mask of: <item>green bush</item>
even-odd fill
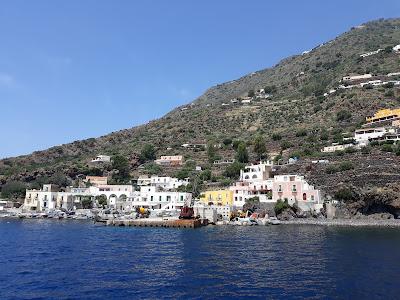
[[[302,130],[298,130],[296,133],[296,137],[302,137],[307,136],[307,131],[304,129],[300,129]]]
[[[354,169],[354,166],[352,162],[348,161],[344,161],[340,163],[339,166],[340,171],[345,171],[349,170]]]
[[[139,160],[143,163],[147,161],[151,161],[156,159],[156,152],[154,146],[150,144],[145,144],[139,156]]]
[[[282,138],[282,137],[279,133],[276,133],[272,134],[272,140],[277,141],[281,140]]]
[[[1,195],[3,198],[10,199],[20,199],[25,197],[26,187],[25,183],[17,181],[12,181],[5,183],[1,188]]]
[[[353,192],[350,188],[343,188],[335,192],[334,197],[337,200],[341,201],[348,202],[352,200],[354,200],[355,196]]]
[[[381,147],[381,151],[386,152],[393,152],[393,150],[394,150],[392,145],[390,144],[383,144]]]
[[[274,207],[275,214],[278,215],[282,213],[285,209],[290,208],[290,206],[287,201],[283,201],[280,199],[278,199],[277,202]]]
[[[338,112],[336,116],[336,119],[338,122],[345,121],[349,120],[352,116],[352,115],[349,111],[345,110],[342,110]]]
[[[337,167],[333,165],[330,165],[326,167],[325,172],[328,174],[333,174],[337,172],[338,172],[338,168]]]

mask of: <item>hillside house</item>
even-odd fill
[[[286,201],[291,205],[296,204],[303,210],[307,210],[315,208],[318,203],[322,209],[322,204],[320,195],[320,191],[316,189],[311,185],[306,182],[303,176],[295,175],[275,175],[274,178],[272,196],[272,200],[275,202],[279,200]]]
[[[57,194],[59,190],[58,186],[50,184],[45,184],[42,189],[38,190],[33,189],[32,191],[27,189],[23,206],[25,209],[41,211],[47,209],[56,209]]]
[[[97,156],[91,160],[90,164],[95,165],[102,164],[106,164],[111,162],[111,157],[107,155],[99,155]]]
[[[331,146],[327,146],[322,149],[321,148],[321,152],[328,153],[332,153],[338,151],[343,151],[348,148],[350,148],[354,146],[353,144],[342,144],[344,145],[336,144],[332,144]]]
[[[378,50],[368,52],[366,53],[360,54],[360,57],[364,57],[363,58],[377,54],[382,51],[384,50],[382,49],[376,49]]]
[[[265,162],[261,162],[258,164],[246,166],[245,169],[240,171],[240,181],[248,182],[252,182],[265,180],[270,178],[273,166],[273,162],[271,161],[267,161]]]
[[[90,184],[95,186],[100,185],[107,185],[108,183],[108,177],[98,176],[86,176],[83,180],[84,183],[90,183]]]
[[[395,52],[400,52],[400,44],[395,46],[391,49]]]
[[[155,160],[155,163],[159,165],[166,166],[173,166],[171,167],[179,166],[183,165],[183,156],[179,155],[174,155],[176,156],[161,156],[160,159]]]
[[[385,127],[379,127],[377,128],[368,128],[356,130],[354,136],[355,141],[359,144],[364,144],[364,145],[368,144],[369,140],[375,138],[381,137],[385,135],[388,131]]]
[[[372,116],[366,117],[366,123],[369,124],[380,122],[388,121],[392,121],[400,118],[400,108],[395,108],[397,109],[382,109],[378,111]]]
[[[223,160],[217,160],[212,163],[215,165],[222,165],[231,164],[235,162],[235,159],[227,159]]]
[[[359,75],[347,76],[343,77],[342,80],[344,82],[348,81],[352,81],[366,79],[372,78],[372,74],[362,74],[364,75]]]

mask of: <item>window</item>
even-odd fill
[[[292,191],[295,192],[297,192],[297,188],[296,185],[293,185],[292,187]]]
[[[153,201],[153,196],[151,196],[150,201]]]
[[[279,185],[278,188],[278,192],[282,192],[282,185]]]
[[[314,199],[314,195],[311,195],[311,201],[314,201],[315,197]]]

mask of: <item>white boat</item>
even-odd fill
[[[282,222],[275,217],[270,217],[269,220],[269,224],[276,225],[282,224],[280,223]]]

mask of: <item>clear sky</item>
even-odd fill
[[[200,95],[210,86],[237,78],[248,73],[274,65],[281,59],[314,47],[361,23],[378,18],[399,17],[400,0],[358,1],[339,0],[331,1],[311,0],[307,1],[221,0],[134,0],[130,1],[80,0],[37,0],[33,1],[1,0],[0,8],[0,158],[19,155],[84,138],[95,137],[118,130],[131,127],[161,116],[176,106],[189,102]]]

